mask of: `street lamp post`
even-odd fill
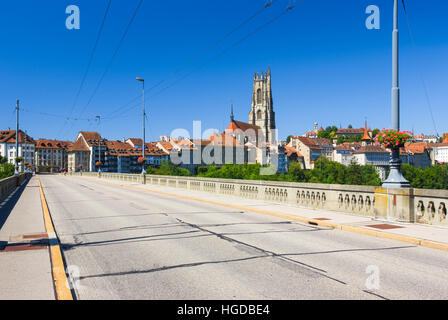
[[[394,0],[394,19],[393,24],[392,65],[392,129],[399,131],[400,129],[400,100],[399,77],[399,43],[398,20],[398,0]],[[400,147],[393,147],[390,163],[390,172],[388,178],[384,181],[383,186],[385,188],[403,188],[410,187],[410,183],[404,178],[401,172],[401,166],[402,162],[400,158]]]
[[[142,149],[142,155],[143,159],[142,166],[142,173],[143,175],[146,174],[145,167],[145,123],[145,115],[146,117],[145,108],[145,94],[144,83],[144,79],[142,78],[137,77],[136,80],[140,82],[142,82],[142,101],[143,111],[142,115],[143,121],[143,130]]]
[[[15,174],[17,175],[19,172],[19,165],[17,160],[19,156],[19,99],[17,99],[16,110],[16,149],[15,168]]]

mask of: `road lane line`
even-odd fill
[[[42,207],[44,219],[46,230],[49,236],[50,254],[51,261],[52,267],[52,271],[57,300],[74,300],[70,289],[68,285],[68,280],[65,271],[65,269],[59,242],[57,238],[48,207],[46,200],[39,177],[37,177],[40,193]]]
[[[108,181],[102,181],[94,178],[84,177],[80,177],[80,178],[97,182],[107,184],[143,191],[174,197],[195,201],[241,210],[246,211],[253,212],[276,217],[329,228],[365,235],[404,242],[413,244],[414,245],[426,247],[439,250],[448,251],[448,244],[419,238],[390,233],[382,231],[378,231],[356,226],[339,224],[327,221],[317,220],[294,215],[259,209],[210,200],[183,195],[162,191],[139,187],[132,185],[121,184]]]

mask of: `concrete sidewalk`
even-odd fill
[[[49,248],[47,244],[48,236],[45,229],[37,177],[33,177],[6,197],[0,201],[0,300],[19,299],[32,300],[36,299],[49,300],[55,299],[55,294],[51,269],[51,262]]]
[[[393,239],[403,241],[406,237],[411,238],[406,240],[423,240],[426,246],[432,248],[440,249],[448,251],[448,227],[408,223],[403,223],[380,220],[376,220],[370,217],[366,217],[341,213],[334,211],[319,209],[311,209],[285,204],[256,200],[247,199],[228,195],[223,195],[201,191],[195,191],[163,186],[149,184],[145,185],[122,181],[101,179],[89,177],[89,179],[93,179],[104,182],[109,182],[122,185],[131,185],[136,187],[185,196],[193,197],[210,201],[214,201],[239,206],[289,215],[331,223],[348,227],[347,230],[351,227],[358,230],[354,232],[368,235],[377,232],[379,238],[384,233],[391,235]],[[434,242],[434,244],[430,243],[425,242]]]

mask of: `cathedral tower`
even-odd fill
[[[264,136],[266,142],[272,143],[276,143],[275,130],[275,114],[273,110],[273,103],[271,85],[271,72],[269,67],[267,73],[260,72],[262,74],[255,73],[254,78],[253,92],[251,109],[249,113],[249,123],[258,126],[262,129]]]

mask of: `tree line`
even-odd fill
[[[175,176],[190,176],[227,179],[278,181],[310,183],[333,184],[354,185],[381,186],[382,182],[374,166],[364,165],[360,165],[354,162],[347,166],[341,164],[335,161],[331,161],[324,157],[321,157],[315,162],[314,169],[309,170],[303,169],[300,163],[295,162],[291,163],[287,173],[280,173],[272,175],[264,175],[260,174],[261,164],[246,164],[240,165],[228,164],[221,166],[209,166],[199,167],[196,174],[191,174],[189,170],[175,166],[171,163],[165,162],[158,168],[148,167],[147,174]],[[408,164],[403,164],[402,169],[404,177],[411,183],[411,187],[425,189],[443,189],[448,190],[448,165],[438,165],[421,169]]]
[[[287,173],[279,173],[271,175],[263,175],[261,170],[262,166],[259,164],[244,164],[240,165],[228,164],[221,166],[210,166],[198,167],[196,175],[192,175],[187,169],[177,167],[170,163],[164,163],[158,168],[148,167],[147,174],[179,176],[191,176],[228,179],[258,180],[296,182],[313,183],[336,184],[368,185],[377,186],[381,185],[381,181],[374,167],[370,166],[363,166],[353,163],[347,167],[337,162],[331,161],[324,157],[320,157],[315,163],[314,169],[308,170],[303,169],[300,163],[295,162],[291,163]]]

